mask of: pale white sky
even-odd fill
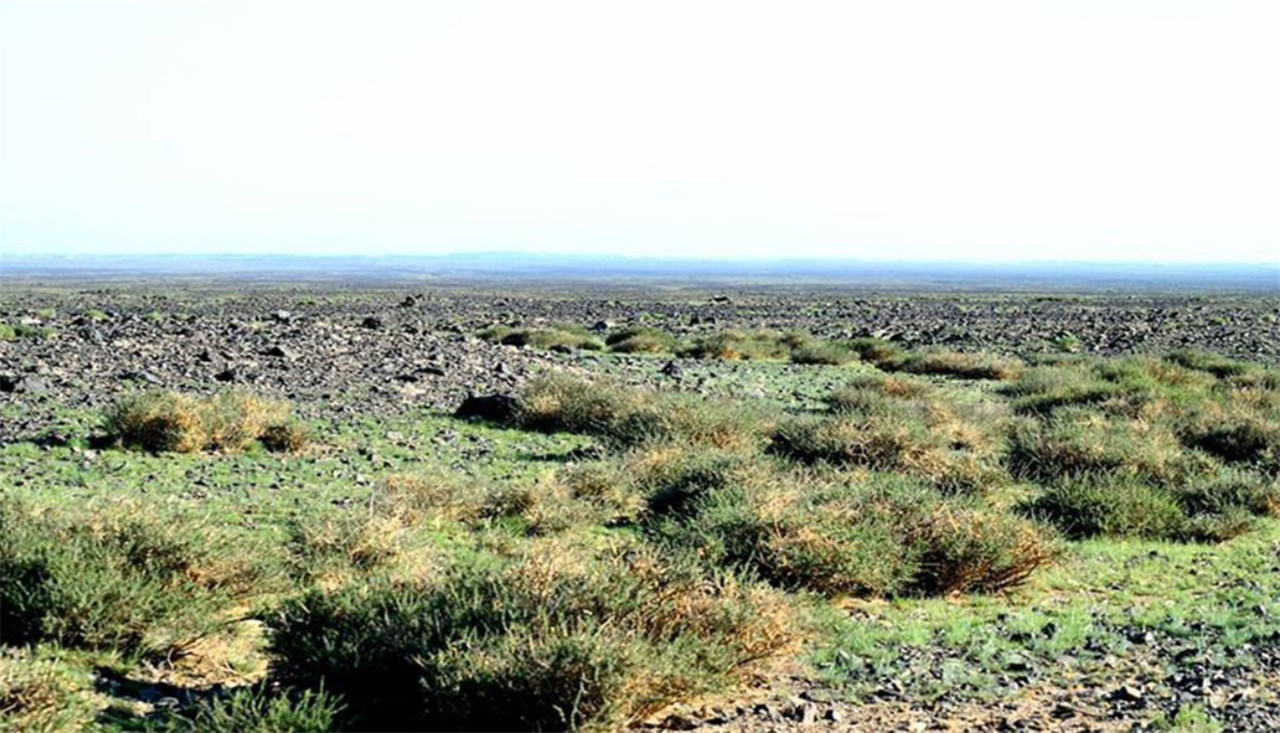
[[[0,10],[0,252],[129,252],[431,253],[494,250],[740,257],[825,256],[874,259],[1280,261],[1280,3],[660,2],[539,2],[462,3],[5,3]]]

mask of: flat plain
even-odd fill
[[[0,292],[0,711],[0,730],[674,729],[743,730],[1275,730],[1280,723],[1280,298],[1273,293],[965,293],[747,287],[322,286],[173,284],[159,282],[7,284]]]

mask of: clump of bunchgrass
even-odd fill
[[[217,614],[235,594],[253,588],[259,568],[251,562],[224,557],[231,548],[192,522],[166,523],[120,512],[74,517],[37,514],[20,505],[6,502],[0,509],[0,631],[6,644],[49,641],[72,647],[115,650],[127,657],[176,651],[219,628]]]
[[[1260,369],[1257,365],[1235,360],[1210,351],[1195,349],[1185,349],[1168,354],[1167,361],[1194,370],[1206,372],[1220,378],[1224,378],[1242,375]]]
[[[645,396],[639,392],[602,380],[589,381],[563,372],[549,372],[527,383],[519,394],[514,422],[524,429],[546,432],[574,432],[600,435],[609,433],[619,422],[638,409],[645,402]]]
[[[236,731],[242,733],[276,733],[282,731],[293,733],[325,733],[339,728],[342,712],[346,708],[339,698],[323,689],[296,691],[289,690],[279,691],[271,689],[266,683],[253,686],[234,689],[202,699],[187,708],[174,711],[152,728],[167,731]]]
[[[305,430],[291,421],[288,403],[268,399],[242,391],[229,391],[206,396],[159,390],[123,397],[106,412],[105,427],[107,434],[123,445],[156,452],[241,451],[258,441],[272,450],[299,450],[306,442]]]
[[[759,331],[751,332],[731,329],[696,338],[679,352],[681,356],[703,359],[742,360],[780,360],[790,358],[791,346],[786,342],[783,334],[767,331]]]
[[[612,332],[605,338],[605,343],[609,350],[618,353],[670,353],[675,351],[677,344],[675,337],[668,333],[659,329],[647,326],[628,326]]]
[[[967,379],[996,380],[1012,380],[1022,373],[1024,366],[1020,360],[983,353],[972,353],[941,349],[929,349],[913,355],[900,367],[910,373],[955,377]]]
[[[606,380],[588,380],[565,373],[551,372],[529,382],[519,394],[512,422],[521,428],[546,432],[574,432],[597,436],[610,445],[624,448],[648,442],[678,439],[727,447],[755,442],[769,426],[767,418],[748,406],[718,403],[683,395],[665,394],[661,395],[621,386]]]
[[[1186,451],[1169,427],[1144,421],[1109,416],[1079,408],[1071,408],[1043,421],[1021,423],[1011,433],[1006,464],[1015,477],[1046,483],[1086,476],[1126,476],[1163,486],[1175,486],[1191,478],[1215,471],[1215,462],[1204,454]]]
[[[1075,538],[1098,536],[1156,538],[1170,538],[1178,536],[1184,529],[1186,518],[1174,494],[1133,477],[1102,474],[1077,476],[1051,485],[1026,507],[1030,513],[1051,522],[1069,536]]]
[[[795,636],[794,611],[779,594],[691,565],[676,564],[636,544],[593,551],[551,540],[537,544],[512,560],[466,563],[440,581],[428,584],[373,583],[332,593],[315,593],[286,603],[273,627],[272,645],[281,678],[304,687],[323,687],[342,696],[361,728],[383,728],[390,725],[435,729],[522,730],[621,726],[680,698],[729,684],[745,663],[782,650]]]
[[[31,649],[5,647],[0,650],[0,733],[59,733],[63,731],[83,729],[92,723],[97,711],[91,696],[91,675],[77,667],[43,655]]]
[[[869,597],[995,591],[1021,582],[1032,572],[1055,558],[1057,550],[1053,539],[1032,523],[999,510],[948,498],[923,482],[891,475],[871,474],[848,481],[831,481],[796,472],[777,472],[767,476],[758,471],[735,476],[729,481],[711,481],[710,488],[682,496],[681,510],[656,513],[649,519],[648,531],[658,542],[689,549],[710,562],[738,569],[785,589],[810,591],[829,596],[847,595]]]
[[[908,360],[908,351],[900,345],[885,339],[874,337],[858,337],[846,342],[847,347],[855,353],[863,361],[885,370],[890,371],[901,368]]]
[[[514,328],[498,325],[479,332],[480,337],[491,342],[505,345],[550,350],[572,350],[577,349],[598,351],[605,348],[604,342],[583,327],[566,325],[544,328]]]
[[[800,343],[791,349],[790,360],[797,364],[839,366],[852,362],[859,357],[846,346],[838,342],[810,340]]]

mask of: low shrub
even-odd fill
[[[1225,378],[1242,375],[1258,369],[1257,365],[1231,359],[1209,351],[1194,349],[1186,349],[1173,352],[1167,356],[1167,361],[1189,369],[1206,372],[1220,378]]]
[[[219,627],[216,612],[227,605],[229,592],[251,582],[249,566],[238,567],[216,557],[217,542],[194,526],[161,523],[134,516],[99,517],[91,522],[32,515],[16,504],[0,505],[0,632],[6,645],[50,641],[66,646],[116,650],[127,657],[164,653],[184,647]]]
[[[342,514],[327,520],[295,521],[290,526],[286,543],[292,575],[307,580],[315,580],[336,575],[342,577],[348,569],[365,572],[386,566],[402,553],[402,537],[405,527],[398,518],[359,512]]]
[[[742,454],[724,450],[705,449],[676,449],[655,455],[643,469],[637,466],[633,479],[638,489],[645,495],[648,514],[652,517],[683,516],[695,510],[696,505],[706,500],[711,493],[726,489],[741,481],[752,471],[759,469],[750,463],[750,459]]]
[[[290,421],[288,403],[266,399],[241,391],[222,392],[211,396],[201,396],[168,391],[154,391],[122,398],[107,411],[105,425],[107,433],[121,444],[155,452],[240,451],[261,440],[265,448],[280,450],[299,450],[305,441],[305,431]]]
[[[892,371],[902,367],[908,361],[908,353],[903,347],[890,341],[874,337],[859,337],[846,342],[847,347],[856,354],[863,361],[888,371]]]
[[[1003,387],[1002,393],[1014,398],[1014,410],[1024,414],[1048,415],[1060,408],[1074,406],[1093,406],[1124,399],[1128,396],[1125,389],[1120,385],[1102,380],[1088,371],[1078,367],[1056,366],[1038,366],[1026,370],[1015,380]]]
[[[610,350],[617,353],[670,353],[675,351],[677,343],[675,337],[659,329],[646,326],[629,326],[610,333],[605,339],[605,343]]]
[[[1055,560],[1061,552],[1057,542],[1041,528],[1024,519],[993,509],[938,502],[908,529],[907,541],[918,554],[916,561],[917,569],[911,580],[911,590],[926,595],[943,595],[953,593],[994,592],[1022,583],[1037,569]]]
[[[0,733],[60,733],[64,731],[84,729],[93,722],[97,708],[90,696],[92,681],[91,675],[83,670],[51,658],[41,658],[33,650],[4,648],[0,652]]]
[[[259,437],[262,446],[270,452],[295,453],[301,451],[307,444],[309,440],[309,432],[304,425],[297,423],[280,423],[267,426]]]
[[[920,481],[876,473],[851,483],[826,483],[797,475],[778,475],[762,481],[757,474],[691,497],[682,512],[653,516],[648,531],[657,542],[691,550],[707,561],[738,569],[784,589],[810,591],[829,596],[892,596],[994,591],[1022,582],[1032,571],[1054,560],[1057,544],[1038,527],[1023,519],[974,504],[952,501]]]
[[[1204,455],[1185,451],[1175,435],[1167,428],[1142,421],[1108,417],[1075,408],[1062,412],[1047,421],[1022,423],[1012,431],[1007,454],[1007,467],[1015,477],[1046,483],[1079,477],[1126,476],[1163,486],[1173,486],[1216,470],[1216,463]]]
[[[1027,511],[1052,523],[1070,537],[1077,538],[1097,536],[1159,538],[1178,537],[1185,530],[1186,518],[1173,493],[1153,486],[1135,478],[1106,475],[1079,476],[1079,477],[1051,485],[1038,497],[1026,506]]]
[[[0,322],[0,341],[15,341],[23,339],[40,339],[49,338],[56,335],[56,331],[51,327],[23,324],[12,325]]]
[[[530,381],[519,394],[514,422],[521,428],[545,432],[573,432],[607,436],[624,419],[633,413],[643,404],[644,398],[641,393],[618,386],[603,380],[590,381],[560,372],[550,372]]]
[[[832,392],[826,401],[833,411],[844,410],[846,403],[853,407],[864,395],[873,394],[885,397],[910,400],[928,397],[934,392],[933,387],[926,382],[909,377],[877,374],[860,376],[850,381],[847,385]]]
[[[851,362],[858,358],[854,352],[841,344],[833,342],[810,342],[800,344],[791,350],[790,359],[795,364],[840,366]]]
[[[877,471],[892,471],[924,479],[946,494],[976,494],[1005,481],[1004,472],[987,449],[985,440],[939,405],[890,397],[868,390],[841,390],[832,395],[829,402],[841,410],[832,418],[797,418],[780,423],[773,431],[769,449],[772,453],[810,464],[817,463],[866,468]]]
[[[1191,446],[1207,452],[1229,463],[1250,464],[1273,474],[1280,473],[1280,420],[1273,420],[1257,415],[1245,414],[1221,417],[1216,421],[1202,421],[1187,428],[1184,433],[1186,442]]]
[[[1020,360],[987,354],[962,352],[947,350],[927,350],[908,359],[900,368],[912,373],[956,377],[968,379],[1007,380],[1014,379],[1022,373],[1023,365]]]
[[[560,329],[552,328],[515,331],[502,339],[501,344],[517,346],[527,346],[538,349],[557,350],[569,350],[576,349],[596,351],[604,349],[604,343],[593,335]]]
[[[796,418],[780,423],[773,432],[770,450],[779,455],[810,463],[821,461],[836,464],[847,464],[879,470],[894,468],[905,456],[925,450],[928,440],[924,426],[904,420],[853,419],[837,417],[833,418]]]
[[[694,443],[733,447],[754,443],[771,425],[759,410],[743,405],[713,402],[687,395],[671,394],[658,395],[624,387],[603,380],[591,381],[558,372],[544,375],[528,383],[518,397],[512,422],[521,428],[546,432],[567,431],[597,436],[613,447],[625,448],[655,441],[682,440]]]
[[[778,651],[794,637],[794,617],[782,597],[719,573],[707,579],[701,568],[673,566],[637,545],[585,556],[553,543],[508,563],[462,567],[438,584],[377,584],[330,593],[317,592],[285,604],[274,626],[271,643],[282,679],[307,687],[321,686],[342,696],[353,714],[351,725],[365,728],[524,730],[619,726],[679,698],[715,688],[731,680],[744,663]]]
[[[679,355],[698,359],[749,360],[786,359],[790,357],[791,347],[783,341],[783,335],[767,331],[747,332],[736,330],[727,330],[698,338],[679,351]]]
[[[1238,510],[1250,516],[1280,515],[1280,479],[1266,477],[1238,468],[1226,468],[1214,474],[1200,477],[1177,488],[1175,494],[1179,503],[1189,515],[1222,514]]]
[[[150,726],[152,730],[169,732],[234,731],[241,733],[323,733],[339,729],[340,716],[345,707],[339,698],[323,690],[285,691],[273,691],[264,684],[252,687],[235,689],[201,700],[189,708],[179,710],[163,718],[161,724]]]

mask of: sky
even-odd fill
[[[890,2],[539,2],[470,3],[4,2],[0,7],[0,255],[140,253],[419,254],[496,251],[725,258],[828,257],[875,260],[1279,262],[1280,246],[1280,3]]]

